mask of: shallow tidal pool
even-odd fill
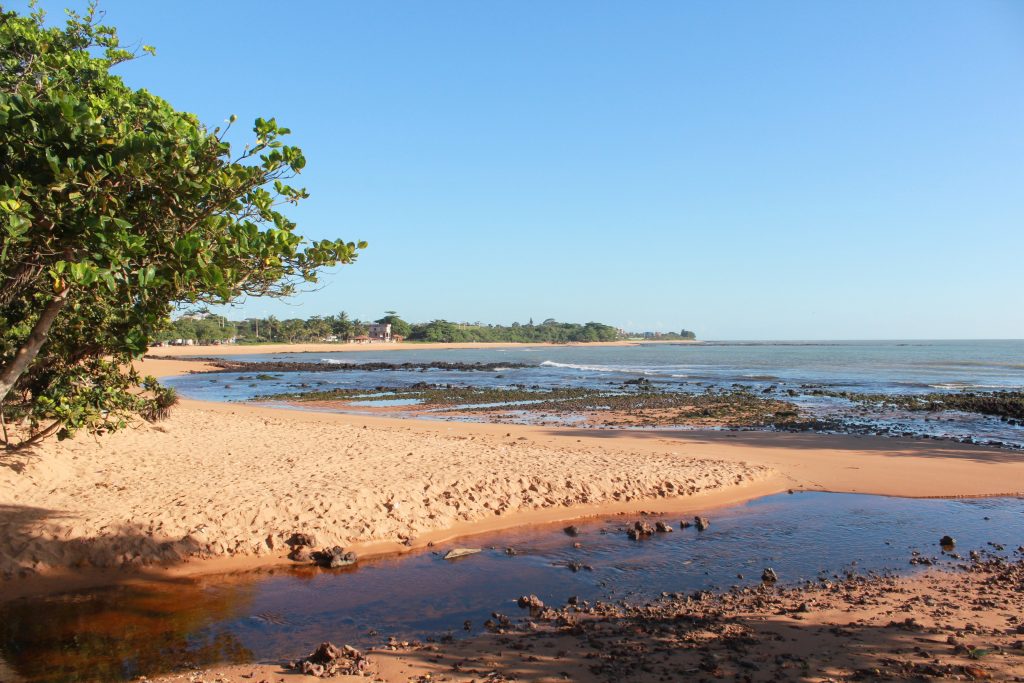
[[[617,516],[578,521],[579,535],[571,538],[559,525],[545,525],[471,537],[422,552],[365,561],[346,569],[294,568],[187,579],[145,581],[107,588],[0,603],[0,679],[7,681],[67,681],[127,679],[169,671],[182,666],[288,658],[306,654],[324,639],[361,646],[380,644],[390,636],[406,639],[478,634],[493,611],[519,616],[515,598],[532,592],[548,603],[563,604],[567,598],[644,600],[668,592],[688,592],[757,583],[764,568],[773,567],[783,584],[849,572],[913,572],[924,566],[909,563],[915,552],[941,566],[957,561],[937,545],[943,534],[954,537],[963,556],[975,548],[1017,557],[1024,542],[1024,498],[947,500],[891,498],[852,494],[798,493],[769,496],[736,506],[701,511],[712,522],[708,530],[680,529],[680,516],[662,515],[649,519],[668,522],[675,530],[638,541],[627,538],[625,527],[639,516]],[[455,560],[441,559],[445,551],[456,546],[484,549],[480,553]]]

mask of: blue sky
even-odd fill
[[[199,115],[211,127],[236,113],[243,122],[269,115],[291,128],[309,163],[301,178],[313,197],[292,214],[306,236],[366,239],[371,245],[357,264],[326,275],[321,288],[286,303],[254,299],[229,314],[301,317],[344,311],[365,319],[394,308],[409,320],[597,320],[636,330],[694,328],[702,338],[1022,338],[1024,325],[1024,3],[1016,2],[372,2],[231,2],[104,0],[101,5],[126,42],[154,44],[159,55],[123,67],[125,79]],[[47,0],[43,4],[55,18],[63,5]]]

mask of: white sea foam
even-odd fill
[[[671,373],[680,369],[689,369],[687,368],[646,367],[634,366],[618,366],[586,364],[561,363],[547,360],[541,363],[540,367],[547,367],[571,369],[593,372],[601,372],[638,375],[679,377],[687,377],[687,375],[676,375]]]
[[[927,385],[931,388],[943,390],[983,389],[994,389],[1013,390],[1021,388],[1004,385],[982,384],[978,384],[959,382],[951,382],[949,383],[944,383]]]
[[[546,360],[539,365],[543,367],[551,367],[571,369],[600,372],[643,372],[642,370],[636,369],[631,369],[619,367],[596,365],[562,363]]]

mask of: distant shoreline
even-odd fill
[[[288,343],[240,345],[229,344],[217,345],[163,346],[150,348],[146,353],[151,356],[185,356],[242,355],[288,353],[318,353],[396,351],[423,349],[430,350],[517,348],[598,347],[628,347],[645,345],[702,344],[700,340],[623,340],[611,342],[468,342],[446,343],[424,342],[374,343]]]

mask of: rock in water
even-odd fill
[[[655,526],[655,530],[662,533],[669,532],[673,532],[674,530],[672,526],[662,521],[658,521]]]
[[[948,535],[944,535],[939,542],[940,546],[950,548],[954,547],[956,543],[955,539]]]
[[[707,529],[710,525],[709,519],[699,516],[695,516],[694,521],[695,525],[698,531],[703,531]]]
[[[635,540],[652,535],[654,531],[650,524],[644,521],[636,521],[633,526],[627,530],[627,534],[630,538]]]
[[[455,548],[448,551],[443,557],[443,559],[450,560],[475,554],[480,553],[482,549],[474,548]]]
[[[527,596],[525,595],[520,597],[517,602],[520,608],[540,609],[544,608],[544,603],[535,595],[532,594]]]
[[[764,568],[762,575],[762,581],[770,583],[774,583],[778,581],[778,576],[774,569],[770,568]]]
[[[338,568],[355,564],[357,560],[356,554],[352,552],[347,552],[338,545],[332,548],[328,548],[312,553],[311,558],[320,566],[330,568]]]
[[[571,525],[564,528],[564,532],[571,537],[575,537],[579,535],[580,531],[579,527],[575,525]]]

